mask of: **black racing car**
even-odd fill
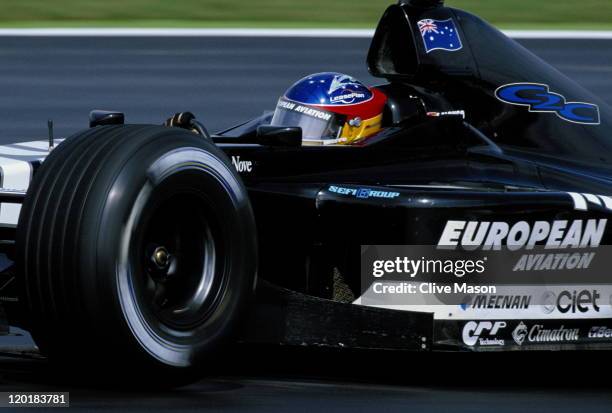
[[[374,36],[367,60],[370,73],[389,82],[374,88],[386,96],[377,132],[351,143],[314,144],[304,135],[306,124],[276,123],[272,113],[211,136],[191,113],[178,114],[163,125],[125,125],[121,113],[93,111],[90,128],[69,137],[50,151],[45,141],[0,147],[2,263],[1,298],[9,323],[30,330],[41,351],[52,358],[147,376],[151,370],[181,375],[194,370],[205,373],[207,361],[224,342],[414,350],[515,350],[609,348],[612,344],[612,289],[606,285],[606,247],[611,241],[608,220],[612,206],[612,118],[607,105],[493,27],[471,14],[444,6],[442,0],[403,0],[387,9]],[[552,269],[560,280],[519,278],[528,292],[503,292],[466,287],[462,302],[389,303],[364,300],[378,287],[361,265],[371,246],[424,246],[457,254],[509,252],[512,272],[543,277]],[[337,79],[345,103],[362,96],[351,80]],[[284,103],[283,107],[327,122],[326,114]],[[428,282],[429,293],[439,297],[440,287]],[[541,296],[532,292],[536,285],[543,288]]]

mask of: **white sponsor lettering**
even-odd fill
[[[529,254],[523,255],[515,265],[512,271],[533,271],[556,270],[588,269],[596,253],[586,253],[582,254],[578,253],[573,254]]]
[[[488,321],[483,321],[479,322],[471,321],[466,323],[463,329],[462,336],[463,341],[466,345],[471,346],[478,344],[485,346],[488,345],[504,345],[504,340],[498,339],[495,337],[499,331],[506,327],[507,323],[503,321],[498,321],[494,322]],[[480,338],[483,335],[487,337]]]
[[[524,221],[511,225],[505,222],[448,221],[438,242],[438,249],[456,249],[460,247],[465,250],[501,250],[504,245],[511,251],[516,251],[522,249],[532,249],[538,244],[543,244],[546,249],[564,249],[595,248],[599,246],[604,235],[608,219],[591,219],[586,221],[582,220],[567,221],[563,220],[558,220],[551,223],[544,221],[537,221],[532,225]]]
[[[293,102],[282,99],[278,101],[277,107],[283,109],[296,112],[312,117],[326,121],[332,120],[332,114],[322,111],[303,105]]]
[[[332,117],[332,115],[328,113],[313,109],[306,106],[300,105],[292,109],[296,112],[298,112],[315,118],[320,119],[327,121],[329,121]]]
[[[470,308],[479,309],[528,309],[530,306],[532,297],[525,295],[477,295],[469,306]]]
[[[602,327],[596,326],[591,328],[588,334],[588,338],[597,339],[605,339],[612,338],[612,329],[611,329],[607,327]]]
[[[278,107],[289,110],[293,110],[296,106],[297,105],[296,103],[283,100],[280,100],[278,104]]]
[[[529,329],[525,323],[521,322],[515,329],[512,334],[513,338],[517,345],[521,346],[526,341],[532,343],[564,342],[577,341],[579,340],[579,329],[566,329],[562,324],[559,328],[553,329],[546,329],[542,324],[535,324]]]
[[[363,93],[357,93],[353,92],[351,93],[345,94],[338,96],[329,98],[332,103],[341,102],[345,103],[354,101],[354,100],[358,99],[362,99],[366,97],[367,96]]]
[[[331,186],[327,189],[331,192],[343,195],[348,195],[363,199],[374,198],[384,198],[393,199],[399,197],[401,194],[397,192],[374,190],[367,188],[349,188],[343,187]]]
[[[253,170],[253,162],[251,161],[242,161],[240,157],[241,156],[232,156],[232,163],[236,170],[240,173],[251,173]]]

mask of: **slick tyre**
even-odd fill
[[[177,128],[129,125],[97,127],[70,137],[53,151],[36,173],[23,205],[17,232],[17,263],[24,305],[32,334],[40,348],[53,360],[78,366],[121,372],[123,378],[131,380],[133,375],[171,385],[173,377],[207,374],[206,367],[216,350],[233,337],[253,293],[257,263],[256,232],[253,214],[245,188],[223,152],[209,141],[196,134]]]

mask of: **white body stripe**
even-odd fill
[[[35,141],[37,142],[18,143],[7,145],[0,146],[0,156],[12,157],[10,156],[29,157],[27,158],[33,157],[33,160],[42,159],[48,155],[48,142],[44,141]]]
[[[23,190],[27,190],[31,179],[32,171],[32,167],[30,162],[26,161],[8,158],[4,157],[0,157],[0,167],[2,171],[2,186],[4,189]],[[18,221],[19,215],[21,208],[21,204],[4,203],[0,205],[0,226],[16,226]]]
[[[603,202],[606,208],[610,210],[612,210],[612,197],[600,195],[599,197]]]
[[[590,194],[583,194],[583,195],[589,203],[590,203],[601,206],[602,205],[601,201],[596,195]]]
[[[583,211],[587,211],[588,207],[586,201],[581,194],[577,193],[569,192],[571,193],[568,193],[572,198],[574,202],[574,208],[577,210]]]
[[[48,142],[44,141],[34,141],[32,142],[18,143],[0,146],[0,169],[2,173],[2,184],[0,190],[11,192],[27,191],[31,181],[33,171],[32,168],[32,162],[41,161],[48,155]],[[3,203],[0,206],[0,226],[7,226],[12,227],[17,225],[21,207],[19,204]]]
[[[580,193],[568,192],[568,195],[570,195],[574,203],[574,209],[578,211],[589,211],[589,205],[594,205],[605,208],[610,211],[612,211],[612,197],[604,195],[597,195],[584,193]]]

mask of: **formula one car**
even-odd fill
[[[612,289],[602,280],[585,277],[582,283],[545,280],[543,301],[533,293],[475,291],[462,303],[369,305],[364,299],[374,285],[362,283],[361,246],[407,245],[442,247],[460,252],[509,250],[518,256],[510,269],[570,273],[603,266],[605,246],[611,241],[608,222],[612,207],[612,115],[607,105],[493,27],[471,14],[444,6],[442,0],[403,0],[387,9],[374,36],[367,60],[370,73],[389,82],[370,89],[348,75],[329,73],[309,76],[292,87],[280,100],[276,111],[212,136],[191,113],[178,114],[162,125],[125,125],[122,113],[93,111],[90,128],[57,143],[52,140],[1,147],[2,301],[9,323],[30,330],[42,352],[55,359],[83,363],[83,354],[96,354],[94,365],[147,376],[151,370],[180,374],[194,370],[206,373],[206,361],[228,341],[306,346],[424,351],[447,350],[521,350],[604,348],[612,347]],[[436,285],[426,286],[436,296]]]

